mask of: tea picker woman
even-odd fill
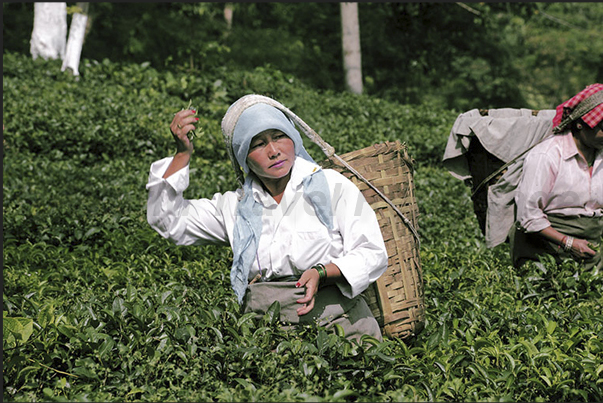
[[[375,213],[354,184],[338,172],[320,167],[309,155],[303,145],[301,136],[291,118],[295,114],[275,100],[259,95],[247,95],[232,104],[223,118],[222,129],[230,159],[240,184],[239,189],[214,194],[212,198],[186,199],[182,196],[189,183],[189,163],[193,150],[193,143],[186,135],[196,127],[195,110],[184,110],[177,113],[170,126],[177,148],[175,155],[155,162],[151,165],[148,186],[147,218],[150,225],[162,236],[179,245],[221,244],[232,247],[231,286],[245,312],[265,313],[274,301],[279,301],[282,321],[292,325],[315,322],[328,328],[338,324],[343,327],[346,337],[359,339],[364,333],[382,340],[381,331],[361,293],[386,270],[388,259],[385,246]]]
[[[530,150],[525,159],[522,176],[515,195],[518,228],[512,228],[510,234],[511,256],[516,268],[528,260],[536,260],[543,254],[553,255],[559,263],[563,258],[570,257],[583,264],[585,269],[595,269],[596,274],[603,266],[600,248],[603,232],[603,84],[592,84],[558,107],[553,122],[553,136],[543,141]]]

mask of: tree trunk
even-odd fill
[[[357,94],[362,94],[363,90],[360,41],[358,14],[358,3],[346,2],[340,3],[341,16],[342,36],[343,59],[346,82],[346,89],[351,92]]]
[[[88,11],[89,3],[79,2],[78,1],[77,6],[80,10],[73,15],[69,31],[69,35],[67,43],[67,47],[65,57],[60,71],[64,71],[68,68],[71,69],[75,76],[79,75],[78,67],[79,67],[80,58],[86,31],[86,27],[88,19]]]
[[[45,59],[63,59],[65,53],[67,29],[67,7],[65,2],[49,3],[51,2],[42,2],[40,3],[34,3],[34,21],[30,45],[30,52],[34,60],[39,56]]]
[[[227,28],[229,31],[231,30],[233,17],[234,7],[233,3],[229,2],[226,2],[224,6],[224,17],[227,24]]]

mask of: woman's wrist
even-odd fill
[[[569,236],[564,235],[561,239],[561,241],[559,245],[559,248],[565,250],[563,251],[568,252],[572,249],[575,237]]]
[[[564,248],[567,237],[567,236],[563,235],[559,243],[559,249],[563,249]]]
[[[328,276],[327,271],[323,263],[319,263],[315,265],[310,268],[313,269],[317,271],[319,275],[319,286],[325,285],[324,284]]]
[[[180,159],[188,162],[190,159],[192,155],[192,150],[184,149],[186,150],[177,150],[173,157],[176,159]]]
[[[573,245],[574,237],[570,236],[566,236],[565,238],[564,236],[564,247],[563,245],[564,251],[566,251],[567,252],[571,250]]]
[[[166,178],[188,165],[190,161],[190,154],[183,152],[177,152],[174,156],[171,162],[163,176],[163,178]]]

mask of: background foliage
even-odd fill
[[[602,275],[583,271],[570,260],[557,267],[553,262],[530,263],[519,270],[512,269],[506,244],[487,250],[474,216],[467,188],[442,168],[441,161],[449,130],[458,113],[433,104],[411,105],[375,97],[312,89],[292,74],[269,67],[237,70],[228,66],[193,74],[179,68],[159,70],[146,63],[82,60],[79,79],[60,71],[60,61],[32,61],[29,55],[3,51],[3,401],[431,401],[603,401],[603,344]],[[230,249],[217,247],[178,247],[161,238],[146,224],[146,184],[150,163],[175,151],[168,127],[172,114],[192,101],[201,116],[187,197],[207,197],[235,186],[220,134],[220,121],[229,104],[242,95],[253,92],[273,96],[298,114],[341,154],[383,140],[402,140],[416,161],[415,179],[427,313],[426,330],[406,342],[397,340],[350,342],[335,332],[309,326],[297,331],[281,331],[276,311],[258,320],[240,313],[229,283]],[[314,158],[322,159],[319,149],[308,147]]]
[[[359,3],[365,96],[344,93],[338,3],[235,3],[232,29],[226,27],[221,3],[91,3],[91,24],[83,50],[79,79],[60,71],[60,61],[32,61],[28,51],[33,21],[33,3],[3,2],[3,401],[603,401],[603,323],[600,273],[584,272],[570,260],[559,266],[547,260],[514,270],[508,258],[508,245],[486,249],[465,184],[452,177],[440,164],[448,134],[458,113],[467,109],[501,107],[552,108],[590,83],[603,81],[603,2],[512,3]],[[336,333],[308,326],[297,332],[280,330],[276,311],[259,320],[241,314],[229,284],[230,250],[217,247],[181,248],[161,238],[146,223],[146,181],[150,163],[174,152],[168,125],[173,113],[193,101],[201,116],[187,197],[207,197],[235,186],[220,134],[220,120],[231,102],[251,92],[273,96],[298,114],[341,154],[383,140],[405,141],[416,162],[415,178],[427,314],[426,330],[408,341],[351,343]],[[322,159],[321,151],[311,143],[306,146],[316,159]]]
[[[516,107],[537,109],[552,108],[589,84],[603,81],[603,2],[467,2],[359,2],[359,10],[363,71],[366,94],[407,104],[419,104],[427,101],[433,106],[460,111],[476,108]],[[345,88],[342,63],[339,4],[335,2],[322,3],[235,2],[232,29],[228,29],[223,15],[224,3],[149,2],[143,5],[132,3],[94,3],[90,6],[90,25],[82,55],[90,60],[139,63],[148,62],[157,70],[188,69],[191,74],[203,75],[226,66],[227,71],[269,66],[290,75],[318,89],[340,91]],[[3,49],[28,54],[33,20],[33,3],[3,2]]]

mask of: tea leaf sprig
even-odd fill
[[[192,141],[196,136],[195,128],[187,133],[187,137]],[[187,107],[180,110],[180,111],[185,110],[192,110],[196,111],[197,110],[196,108],[192,106],[192,98],[189,102]],[[173,114],[175,115],[177,112]]]

